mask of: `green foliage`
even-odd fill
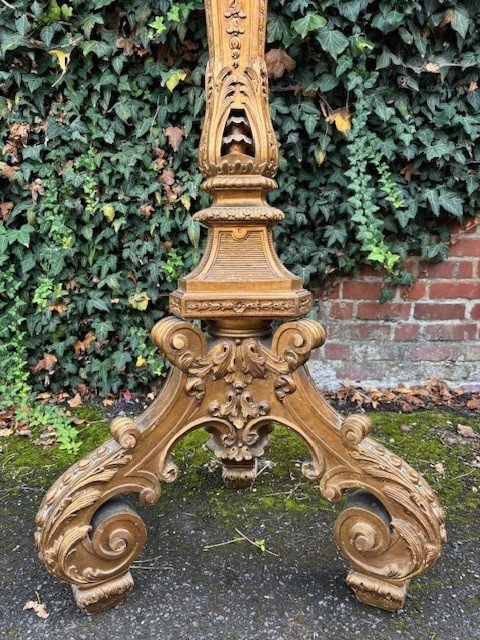
[[[197,150],[204,107],[203,77],[206,60],[206,36],[203,1],[127,0],[18,0],[13,7],[0,3],[0,134],[2,142],[0,252],[7,256],[17,288],[16,298],[23,307],[22,341],[28,365],[35,365],[46,352],[58,358],[47,379],[53,390],[85,384],[99,391],[146,388],[164,367],[150,349],[149,330],[165,312],[165,301],[178,276],[190,271],[200,258],[203,235],[188,213],[208,205],[208,197],[200,189]],[[391,282],[409,280],[400,266],[410,251],[420,251],[424,258],[438,259],[445,255],[449,220],[462,220],[479,210],[480,123],[478,82],[480,5],[473,0],[450,4],[436,0],[395,2],[391,0],[271,0],[267,30],[268,48],[286,49],[297,67],[271,83],[271,110],[281,147],[279,187],[270,200],[286,212],[286,221],[275,230],[281,257],[295,273],[318,282],[333,272],[348,272],[364,261],[388,268]],[[325,118],[341,107],[352,116],[352,131],[342,130]],[[181,127],[183,134],[176,151],[165,131]],[[34,387],[41,388],[47,376],[38,376]]]
[[[9,409],[13,407],[15,422],[20,425],[26,424],[31,432],[39,434],[47,427],[53,427],[59,448],[71,454],[76,454],[82,444],[78,439],[78,430],[74,427],[71,418],[55,405],[43,405],[35,401],[35,396],[29,383],[29,376],[27,366],[27,354],[25,344],[25,332],[23,332],[25,305],[18,297],[19,280],[15,279],[13,267],[4,270],[0,269],[0,316],[3,322],[0,331],[0,357],[2,364],[0,371],[0,409],[5,408]],[[5,260],[0,257],[0,268]]]

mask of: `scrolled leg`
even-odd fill
[[[146,539],[146,527],[136,511],[118,496],[135,492],[144,506],[152,505],[159,498],[161,484],[175,479],[178,469],[168,460],[168,454],[175,441],[185,432],[196,427],[202,412],[200,406],[204,391],[201,384],[191,384],[187,374],[180,369],[172,372],[161,394],[137,420],[124,417],[115,417],[110,427],[113,438],[67,470],[47,492],[37,515],[35,536],[40,558],[52,575],[71,584],[78,606],[90,613],[111,607],[121,602],[134,583],[128,568],[142,550]],[[170,356],[181,360],[184,366],[203,355],[204,340],[199,330],[187,323],[169,318],[155,325],[155,337]]]
[[[85,543],[96,556],[108,562],[113,562],[118,567],[114,578],[98,585],[85,587],[74,585],[73,591],[77,605],[87,613],[94,613],[115,606],[123,601],[127,593],[133,586],[133,579],[129,570],[122,574],[122,568],[128,568],[142,550],[146,541],[147,531],[143,521],[134,509],[123,500],[119,498],[113,498],[102,505],[93,516],[91,524],[92,528],[89,536],[85,539]]]
[[[334,533],[337,546],[352,568],[346,580],[362,603],[393,611],[401,607],[405,600],[407,587],[412,578],[422,573],[439,558],[442,543],[446,541],[445,516],[434,492],[421,475],[401,459],[367,436],[371,429],[371,421],[366,415],[354,415],[343,418],[331,408],[316,388],[305,370],[301,368],[292,374],[291,392],[282,399],[285,424],[292,426],[306,441],[312,453],[313,461],[303,467],[304,475],[317,484],[324,497],[333,502],[337,502],[346,490],[358,490],[335,522]]]

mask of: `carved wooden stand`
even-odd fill
[[[409,581],[437,560],[445,534],[443,511],[427,482],[401,459],[367,437],[371,426],[368,416],[354,415],[343,418],[323,399],[304,368],[312,350],[324,343],[324,330],[318,322],[300,318],[309,312],[312,299],[299,280],[282,265],[273,246],[272,227],[284,214],[266,203],[266,193],[276,187],[273,177],[277,168],[277,144],[269,115],[267,74],[264,59],[266,0],[206,0],[210,57],[206,75],[207,110],[200,150],[200,166],[207,179],[203,186],[213,195],[213,205],[194,216],[209,227],[204,258],[194,272],[179,281],[179,288],[170,296],[170,310],[175,316],[158,321],[152,332],[153,341],[173,366],[162,393],[138,419],[116,418],[111,422],[112,439],[68,470],[47,493],[38,514],[36,539],[42,561],[54,576],[71,583],[78,606],[91,613],[120,603],[134,582],[128,568],[144,547],[146,531],[143,521],[133,509],[116,496],[137,491],[143,505],[152,505],[159,497],[161,483],[174,481],[178,469],[167,459],[172,446],[186,433],[202,426],[212,435],[208,446],[223,462],[223,481],[231,488],[248,487],[256,476],[256,459],[264,454],[274,422],[291,428],[307,442],[313,459],[303,465],[304,476],[316,483],[326,499],[337,501],[345,489],[359,488],[334,524],[334,539],[351,566],[347,581],[361,602],[394,611],[403,605]],[[188,320],[201,319],[207,322],[206,334]],[[280,325],[271,338],[272,320],[291,320]]]

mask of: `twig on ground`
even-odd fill
[[[255,541],[251,539],[243,533],[237,528],[235,528],[235,531],[247,541],[254,546],[258,548],[263,552],[265,552],[276,557],[280,557],[279,554],[278,554],[267,549],[257,541]]]
[[[212,545],[207,545],[203,547],[203,551],[207,551],[213,548],[219,547],[238,542],[240,542],[244,541],[244,537],[240,537],[242,538],[236,538],[219,543],[211,544]]]

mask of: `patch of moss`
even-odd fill
[[[467,465],[475,456],[472,444],[465,439],[459,439],[458,443],[450,445],[444,444],[449,435],[454,437],[459,419],[448,412],[434,411],[423,411],[412,414],[380,413],[372,413],[371,417],[374,425],[372,436],[408,462],[413,467],[422,474],[438,494],[441,502],[450,517],[458,515],[463,511],[478,508],[480,504],[480,494],[472,492],[472,486],[480,486],[480,470]],[[462,418],[461,422],[466,423],[480,433],[480,418]],[[442,463],[444,475],[435,470],[436,463]],[[411,429],[402,430],[402,424]]]
[[[205,493],[213,511],[229,521],[243,515],[272,510],[290,511],[323,510],[333,511],[338,509],[322,498],[318,490],[301,475],[301,462],[309,457],[308,448],[302,439],[287,429],[277,426],[271,436],[271,446],[266,456],[275,466],[261,471],[252,488],[244,491],[232,491],[221,486],[221,465],[212,464],[213,454],[204,446],[210,436],[203,428],[188,434],[175,445],[171,456],[181,471],[178,482],[165,486],[165,490],[173,497],[200,492]],[[374,425],[373,437],[410,463],[417,470],[422,473],[438,493],[449,517],[456,517],[480,505],[480,494],[472,492],[472,486],[480,486],[480,470],[466,465],[474,456],[472,446],[465,441],[450,445],[443,444],[442,439],[455,433],[458,420],[447,412],[433,411],[423,411],[406,415],[385,412],[371,414]],[[86,421],[78,427],[82,445],[76,457],[63,451],[57,445],[43,450],[25,437],[11,436],[2,440],[4,450],[0,460],[3,475],[14,481],[29,475],[29,482],[36,482],[38,486],[46,486],[77,459],[81,458],[110,437],[104,409],[96,405],[86,405],[72,410],[72,414]],[[480,418],[463,420],[475,429],[480,431]],[[446,474],[442,476],[434,467],[440,461]],[[408,424],[409,430],[402,427]]]

